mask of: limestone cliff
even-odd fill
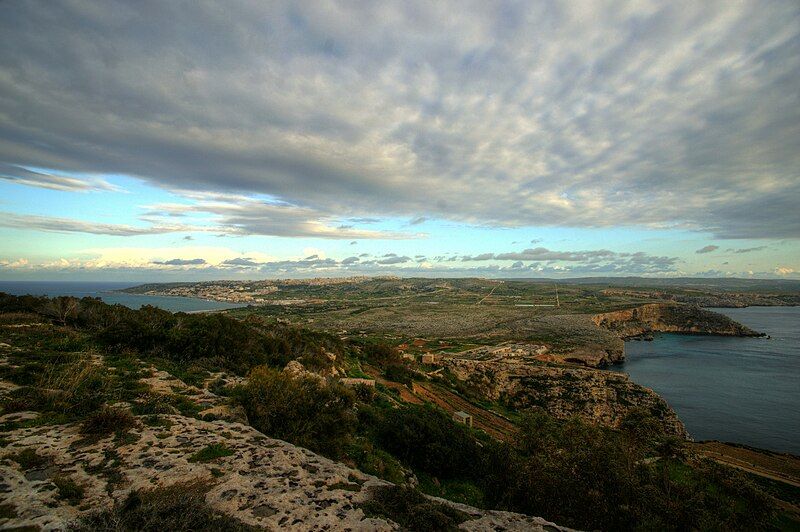
[[[659,332],[720,335],[727,336],[762,336],[759,333],[721,314],[706,310],[694,305],[689,305],[670,303],[654,303],[631,309],[598,314],[593,317],[594,324],[612,331],[624,338],[629,338]]]
[[[617,427],[627,412],[636,407],[644,408],[661,421],[667,433],[686,438],[688,434],[676,414],[663,399],[651,390],[632,382],[627,375],[610,371],[572,367],[563,367],[532,363],[521,359],[498,359],[489,361],[471,360],[452,357],[443,359],[442,363],[458,378],[470,384],[488,399],[500,401],[518,409],[540,407],[555,417],[564,419],[575,415],[608,427]]]

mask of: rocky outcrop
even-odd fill
[[[688,434],[676,414],[663,399],[651,390],[635,383],[625,374],[602,370],[541,364],[519,359],[503,359],[488,361],[469,360],[451,357],[441,361],[457,378],[466,382],[488,399],[501,402],[518,409],[540,407],[555,417],[565,419],[576,415],[604,426],[617,427],[628,412],[635,407],[644,408],[661,421],[667,433],[686,438]]]
[[[611,312],[595,315],[593,318],[594,324],[614,332],[623,338],[631,338],[656,332],[734,336],[761,336],[761,334],[721,314],[706,310],[697,306],[671,303],[654,303],[631,309]]]
[[[385,519],[367,518],[358,506],[370,496],[370,489],[386,482],[282,441],[268,438],[249,426],[223,421],[208,422],[171,414],[156,426],[140,425],[121,440],[112,436],[96,441],[83,439],[75,424],[21,429],[3,433],[4,446],[0,454],[0,504],[5,509],[0,528],[33,527],[43,530],[62,530],[82,515],[107,508],[124,499],[130,491],[201,480],[212,483],[205,500],[210,506],[247,524],[269,530],[398,530],[397,524]],[[513,513],[483,510],[442,500],[438,500],[468,514],[472,518],[459,525],[463,530],[566,530],[542,519]],[[57,479],[67,477],[83,489],[83,499],[77,502],[70,502],[58,497]],[[26,470],[9,457],[26,449],[33,449],[44,461]],[[231,453],[205,462],[191,458],[211,445],[223,446]]]

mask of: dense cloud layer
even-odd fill
[[[54,1],[0,2],[0,178],[51,188],[80,188],[67,176],[77,172],[130,174],[167,188],[269,195],[303,212],[257,205],[254,211],[227,210],[214,213],[245,234],[370,238],[357,230],[325,225],[333,217],[408,216],[413,226],[430,216],[500,226],[673,226],[707,230],[720,238],[755,237],[796,238],[800,233],[800,4],[794,0],[770,2],[535,2],[508,3],[420,2],[336,3],[175,1],[171,2]],[[39,175],[14,165],[53,169]]]

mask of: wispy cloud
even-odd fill
[[[177,225],[152,225],[145,227],[141,227],[122,224],[110,224],[77,220],[65,218],[0,212],[0,226],[4,227],[62,233],[85,233],[101,235],[124,236],[136,236],[162,234],[176,232],[204,230],[195,226]]]
[[[76,192],[107,191],[120,192],[122,189],[98,177],[92,177],[78,178],[51,172],[44,170],[39,170],[6,163],[0,161],[0,179],[17,184],[54,190]]]

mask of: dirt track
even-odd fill
[[[800,458],[786,454],[763,452],[714,441],[697,443],[693,445],[694,450],[700,454],[725,465],[731,466],[754,474],[800,487]]]

